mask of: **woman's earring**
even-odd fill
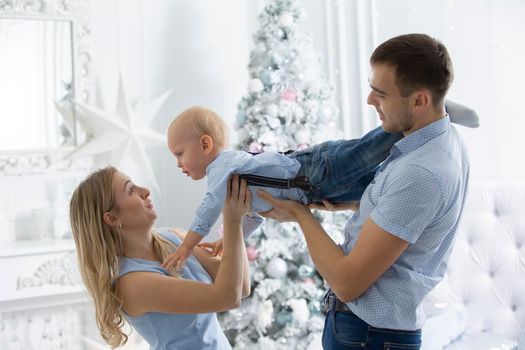
[[[122,229],[122,223],[119,223],[118,228],[121,229]]]

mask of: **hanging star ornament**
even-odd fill
[[[147,104],[139,103],[138,108],[133,108],[126,97],[121,77],[119,81],[116,111],[111,113],[78,101],[73,101],[76,115],[87,135],[86,141],[69,154],[66,159],[108,154],[110,164],[127,173],[133,173],[132,169],[138,171],[140,175],[145,176],[159,192],[159,187],[144,147],[146,143],[160,144],[165,145],[167,141],[165,135],[153,130],[149,127],[151,122],[155,117],[173,90],[169,90]],[[99,159],[97,165],[102,166]]]

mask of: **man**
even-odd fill
[[[320,273],[331,287],[324,300],[327,313],[323,337],[323,346],[328,349],[342,349],[357,346],[366,349],[396,348],[397,343],[404,349],[419,349],[424,316],[421,306],[422,299],[443,277],[464,203],[468,185],[469,163],[467,151],[459,134],[451,124],[444,107],[444,99],[453,79],[453,68],[447,51],[442,43],[424,34],[409,34],[392,38],[376,48],[371,57],[370,93],[367,102],[376,109],[386,132],[403,132],[404,138],[396,143],[362,196],[359,208],[345,228],[345,242],[340,246],[334,243],[313,216],[309,208],[292,201],[277,200],[263,191],[258,192],[261,198],[270,202],[274,208],[265,216],[276,219],[286,219],[298,222],[305,236],[310,255]],[[324,203],[328,209],[335,209],[328,203]]]

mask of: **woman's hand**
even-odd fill
[[[243,216],[250,212],[251,206],[251,193],[248,189],[247,184],[245,180],[239,180],[239,175],[234,175],[229,178],[227,184],[227,193],[222,212],[224,221],[241,221]]]
[[[283,200],[277,199],[272,196],[267,192],[263,190],[258,190],[257,195],[262,199],[268,202],[272,205],[273,209],[269,211],[262,213],[258,213],[262,216],[276,220],[282,222],[298,222],[298,217],[302,214],[312,215],[310,209],[306,206],[298,202],[290,200]]]

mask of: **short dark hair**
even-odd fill
[[[400,91],[401,95],[405,97],[414,91],[419,88],[428,88],[432,94],[433,104],[437,106],[443,103],[446,94],[453,81],[453,67],[450,57],[446,48],[440,41],[425,34],[406,34],[389,39],[377,47],[372,54],[370,60],[371,65],[378,63],[385,63],[391,65],[395,68],[396,84]]]

